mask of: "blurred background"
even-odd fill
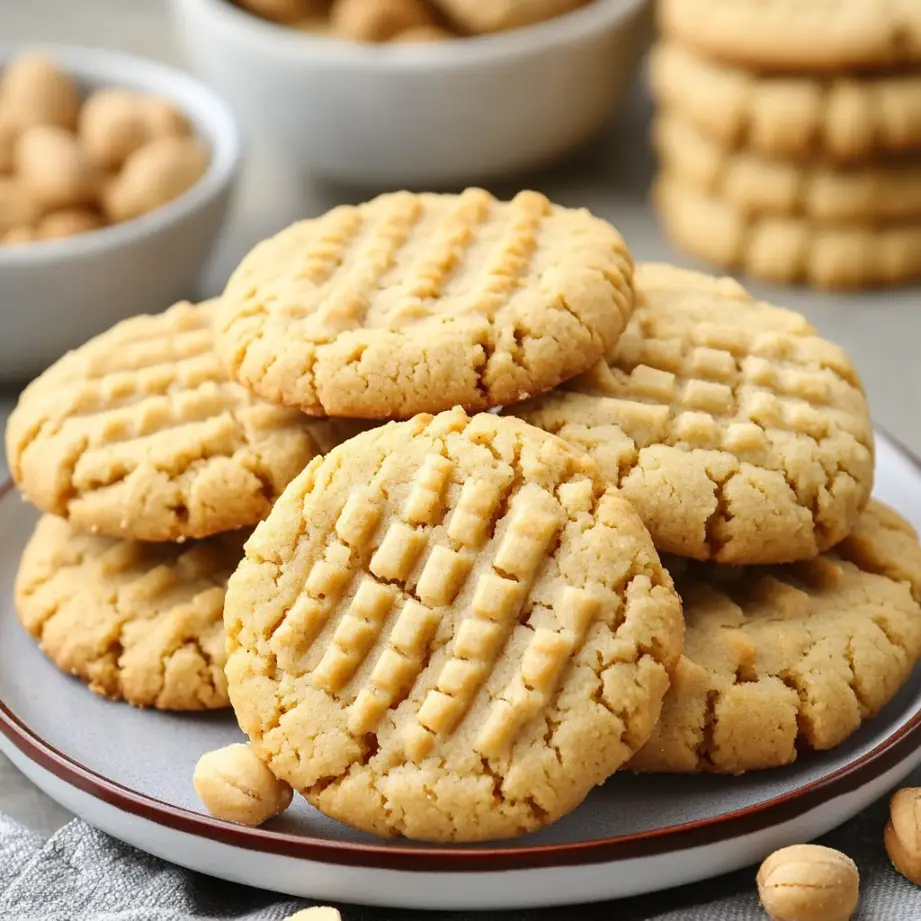
[[[619,228],[636,257],[720,271],[668,243],[649,197],[657,162],[650,139],[652,111],[647,53],[654,34],[652,4],[643,0],[494,0],[438,0],[440,10],[401,0],[338,1],[338,15],[306,0],[233,0],[31,0],[0,5],[1,65],[41,46],[77,79],[82,103],[93,90],[123,88],[169,99],[188,117],[188,133],[202,141],[207,155],[194,172],[161,171],[123,206],[116,207],[130,159],[105,167],[99,198],[87,205],[104,228],[76,234],[72,215],[48,231],[11,232],[11,245],[0,245],[0,375],[6,407],[21,384],[62,352],[125,315],[164,307],[179,297],[199,298],[219,293],[233,268],[255,243],[292,222],[391,188],[455,190],[477,183],[506,198],[525,187],[537,188],[562,205],[587,207]],[[803,311],[827,335],[849,348],[860,368],[879,422],[921,452],[921,437],[905,411],[921,393],[914,344],[921,329],[918,288],[893,286],[846,293],[745,279],[757,296]],[[721,83],[685,94],[696,114],[722,111]],[[724,230],[701,218],[691,224],[691,252],[706,249]],[[171,72],[144,70],[145,60],[194,74],[202,83],[184,84]],[[521,25],[495,34],[462,38],[458,33],[493,29]],[[86,48],[128,53],[132,59],[111,59]]]

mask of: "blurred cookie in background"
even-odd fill
[[[662,37],[650,56],[651,92],[660,109],[654,124],[653,138],[662,171],[653,197],[666,235],[681,250],[725,268],[740,270],[760,279],[829,288],[851,288],[901,283],[921,276],[921,5],[902,3],[880,8],[869,0],[855,0],[844,10],[789,0],[664,0],[657,9]]]

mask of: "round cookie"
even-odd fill
[[[270,769],[328,815],[373,833],[439,841],[470,841],[510,837],[544,826],[573,809],[645,742],[654,725],[683,637],[680,603],[635,510],[602,481],[593,462],[561,441],[514,419],[484,413],[469,419],[460,409],[367,431],[314,462],[293,482],[248,543],[246,557],[230,581],[225,609],[229,654],[226,672],[238,722]]]
[[[434,4],[461,30],[473,34],[489,33],[523,27],[554,18],[569,12],[585,4],[588,0],[433,0]]]
[[[882,4],[877,0],[661,0],[657,8],[660,26],[666,35],[718,59],[766,70],[824,71],[867,68],[872,69],[921,62],[921,7],[916,0],[888,0]]]
[[[560,208],[536,192],[522,192],[510,203],[499,202],[482,189],[468,189],[460,195],[393,193],[358,206],[342,206],[316,219],[298,223],[259,245],[244,260],[227,285],[217,323],[217,348],[232,376],[267,399],[315,414],[369,418],[396,418],[463,405],[468,409],[486,409],[539,393],[586,369],[615,342],[633,311],[632,260],[617,230],[585,211]]]
[[[306,419],[299,413],[265,403],[228,379],[212,349],[213,301],[199,306],[181,302],[162,314],[127,319],[59,360],[24,390],[6,430],[6,448],[12,475],[24,495],[41,510],[64,517],[80,529],[148,541],[170,541],[197,538],[257,523],[287,484],[312,459],[352,431],[331,423]]]
[[[736,568],[667,559],[683,601],[686,624],[685,650],[652,738],[628,766],[636,771],[737,773],[789,764],[801,748],[826,749],[839,745],[888,702],[907,679],[921,654],[921,553],[913,528],[888,507],[873,501],[853,531],[838,547],[810,561],[780,567]]]
[[[749,216],[741,209],[720,198],[706,194],[682,178],[663,172],[656,180],[653,197],[665,233],[675,246],[694,256],[728,269],[740,270],[756,278],[777,283],[805,283],[818,288],[836,290],[903,283],[921,276],[921,219],[899,223],[848,225],[819,222],[800,216]]]
[[[653,131],[654,141],[660,162],[667,173],[689,183],[702,192],[750,215],[797,215],[817,222],[860,225],[916,219],[921,224],[921,159],[868,166],[835,167],[815,161],[799,162],[766,158],[756,153],[728,150],[702,133],[689,121],[674,112],[662,111],[655,121]]]
[[[22,556],[15,584],[15,609],[21,622],[60,669],[79,678],[97,694],[139,706],[170,710],[205,710],[229,705],[224,670],[226,655],[222,616],[226,582],[242,557],[247,530],[186,544],[144,543],[100,536],[78,531],[60,517],[42,516]]]
[[[636,506],[658,549],[689,557],[736,564],[785,562],[808,558],[838,542],[848,533],[868,500],[873,480],[873,436],[866,399],[853,366],[841,348],[822,339],[800,314],[754,301],[738,283],[654,263],[636,268],[637,307],[626,333],[607,359],[560,390],[507,410],[561,437],[596,459],[602,474]]]
[[[754,72],[709,59],[678,43],[665,40],[655,46],[650,57],[650,78],[653,94],[661,105],[677,111],[704,133],[726,148],[750,150],[768,157],[798,159],[815,157],[833,163],[860,161],[921,149],[921,71],[848,75],[774,75]]]

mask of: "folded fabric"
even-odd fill
[[[76,819],[47,840],[0,815],[0,921],[281,921],[309,904],[183,870],[126,845]],[[689,921],[748,921],[762,917],[754,887],[753,868],[680,890],[598,905],[519,912],[480,912],[429,913],[339,905],[344,921],[569,921],[577,915],[580,921]],[[921,917],[921,890],[906,882],[890,868],[883,846],[882,832],[887,816],[887,799],[883,799],[851,822],[826,837],[823,842],[849,853],[858,863],[861,875],[861,907],[855,921],[912,921]],[[905,784],[921,785],[921,771]]]

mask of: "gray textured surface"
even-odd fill
[[[921,428],[915,424],[915,409],[921,396],[921,369],[916,355],[921,332],[921,290],[916,288],[841,297],[819,295],[803,291],[753,286],[757,294],[803,311],[829,337],[842,343],[854,356],[869,393],[875,419],[915,451],[921,454]],[[647,105],[639,93],[632,108],[605,136],[561,168],[494,188],[505,195],[518,186],[540,187],[562,204],[585,205],[618,224],[638,258],[664,259],[692,265],[662,242],[645,201],[651,164],[644,139]],[[27,3],[0,2],[0,42],[60,41],[117,48],[175,62],[176,58],[162,0],[31,0]],[[230,226],[204,278],[202,294],[214,292],[239,258],[254,242],[298,217],[317,213],[334,204],[365,197],[362,191],[320,184],[302,184],[259,139],[251,139],[249,165]],[[893,878],[885,872],[879,836],[885,807],[881,804],[837,833],[832,842],[864,855],[860,869],[877,871],[886,883],[876,888],[861,917],[902,919],[921,917],[921,897],[902,887],[888,888]],[[649,918],[748,919],[758,914],[749,899],[713,906],[712,912],[690,908],[723,893],[750,886],[749,874],[739,874],[718,884],[710,883],[619,908],[618,918]],[[0,755],[0,809],[45,834],[61,825],[67,815],[31,786]],[[5,421],[10,396],[0,400],[0,422]],[[690,909],[693,914],[660,914],[680,905]],[[5,913],[0,905],[0,919],[25,916]],[[872,910],[872,904],[888,906],[886,912]]]

